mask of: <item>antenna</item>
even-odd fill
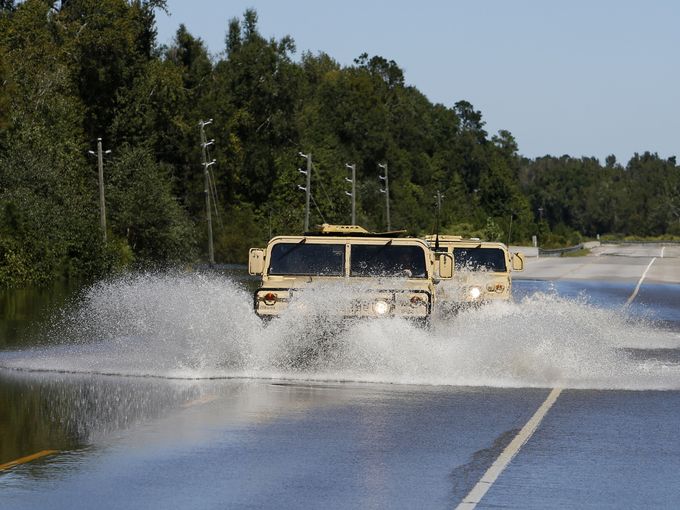
[[[437,201],[436,223],[435,232],[435,252],[440,251],[439,232],[440,228],[440,221],[441,201],[444,196],[437,190],[435,197]]]

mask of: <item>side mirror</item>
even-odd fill
[[[513,253],[511,256],[512,270],[515,271],[523,271],[524,267],[524,256],[522,253],[518,252],[519,253]]]
[[[454,262],[453,255],[449,253],[440,253],[438,258],[439,262],[439,277],[442,279],[452,279],[453,275]]]
[[[265,253],[264,249],[258,248],[251,248],[249,252],[249,257],[248,270],[250,275],[261,275],[264,270],[264,257]]]

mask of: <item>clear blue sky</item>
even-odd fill
[[[250,7],[258,11],[260,32],[267,38],[291,35],[297,43],[297,58],[304,51],[325,52],[345,66],[363,52],[395,60],[405,72],[406,81],[427,95],[430,100],[450,106],[463,98],[481,110],[490,135],[503,128],[513,132],[522,154],[531,157],[546,155],[597,156],[602,162],[609,153],[625,164],[634,152],[652,151],[665,158],[680,153],[680,1],[572,0],[565,2],[534,0],[434,0],[430,1],[374,0],[331,2],[307,0],[196,0],[190,1],[168,0],[169,15],[157,13],[159,43],[170,43],[179,24],[183,22],[194,36],[201,37],[214,57],[223,51],[228,21]]]

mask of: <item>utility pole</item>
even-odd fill
[[[384,181],[385,185],[384,189],[381,188],[379,191],[385,194],[386,204],[386,215],[387,231],[391,231],[390,212],[389,185],[388,170],[388,163],[386,162],[383,164],[378,164],[379,168],[383,169],[385,172],[384,177],[383,175],[379,175],[380,180]]]
[[[351,193],[346,191],[345,193],[352,198],[351,205],[351,224],[356,226],[356,164],[346,164],[345,166],[352,170],[352,178],[350,179],[346,177],[344,179],[352,184],[352,189]]]
[[[305,174],[306,176],[306,186],[304,187],[298,185],[298,188],[306,192],[306,205],[305,209],[304,232],[305,233],[309,231],[310,204],[311,188],[312,159],[312,153],[304,154],[299,151],[299,155],[307,160],[307,170],[298,169],[300,173]]]
[[[98,173],[100,203],[100,226],[102,231],[104,244],[107,242],[106,216],[105,199],[104,184],[103,161],[104,154],[110,154],[112,150],[103,151],[102,146],[102,138],[97,138],[97,147]],[[88,151],[91,155],[95,155],[94,151]]]
[[[204,189],[208,234],[208,244],[209,264],[214,266],[215,262],[214,257],[213,236],[210,197],[210,178],[209,167],[217,161],[214,159],[208,163],[208,153],[207,148],[214,143],[214,140],[207,141],[204,127],[212,123],[212,118],[207,121],[199,121],[202,155],[202,163],[204,170]]]

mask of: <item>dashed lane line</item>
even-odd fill
[[[562,388],[553,388],[546,399],[534,414],[486,472],[479,481],[457,507],[457,510],[473,510],[503,471],[519,451],[524,444],[531,438],[542,420],[562,392]]]
[[[637,295],[644,280],[649,270],[656,259],[654,256],[650,262],[643,273],[635,288],[633,292],[626,302],[624,306],[630,305]]]
[[[34,454],[23,457],[0,465],[0,472],[10,469],[18,465],[27,463],[37,459],[43,457],[51,455],[58,453],[58,450],[44,450]]]

